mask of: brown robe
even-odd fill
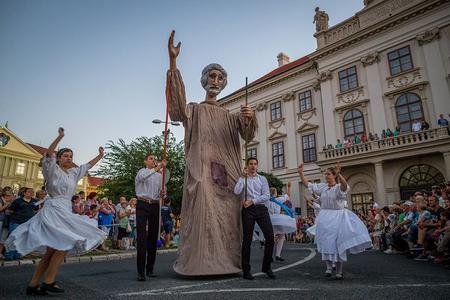
[[[241,247],[242,237],[240,212],[242,205],[240,199],[233,192],[234,187],[241,173],[241,152],[239,134],[245,139],[249,140],[253,139],[257,123],[254,117],[246,127],[240,114],[232,114],[217,105],[203,102],[186,104],[185,90],[180,72],[176,70],[167,72],[168,87],[170,91],[170,117],[172,121],[182,121],[185,128],[185,152],[186,166],[184,178],[181,220],[180,241],[178,251],[178,257],[174,265],[174,269],[177,273],[188,276],[215,275],[237,273],[241,271]]]

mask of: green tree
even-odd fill
[[[282,188],[283,190],[283,184],[281,180],[274,175],[270,173],[260,172],[258,172],[260,175],[265,176],[268,182],[270,188],[271,187],[275,187],[277,190],[279,194],[283,193]]]
[[[123,139],[119,139],[117,142],[109,141],[106,146],[106,154],[101,165],[95,174],[106,179],[105,183],[100,188],[100,193],[117,201],[120,196],[135,197],[135,187],[134,180],[138,170],[144,167],[144,160],[147,153],[153,153],[160,161],[163,157],[163,148],[164,134],[150,138],[146,137],[141,137],[127,144]],[[167,168],[170,172],[170,179],[167,185],[167,194],[172,200],[172,205],[175,211],[180,211],[182,195],[184,170],[185,166],[183,141],[177,142],[173,134],[169,132],[167,146]]]

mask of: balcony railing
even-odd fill
[[[385,151],[408,146],[424,144],[433,141],[444,139],[450,137],[448,127],[442,127],[440,128],[436,128],[424,131],[404,134],[397,136],[359,144],[356,144],[349,147],[325,150],[319,154],[319,160],[324,160],[349,157],[378,151]]]

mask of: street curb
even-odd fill
[[[109,261],[126,259],[135,258],[136,256],[136,252],[130,252],[126,253],[116,253],[103,255],[93,256],[70,257],[66,257],[64,261],[65,264],[79,263],[84,262],[90,262]],[[34,265],[38,264],[41,259],[39,258],[32,259],[28,259],[11,261],[3,261],[0,263],[0,267],[18,267],[28,265]],[[169,253],[177,252],[179,249],[164,249],[162,250],[158,250],[157,253],[159,255]]]

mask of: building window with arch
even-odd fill
[[[317,160],[315,134],[311,134],[303,136],[302,135],[303,153],[303,161],[306,162],[312,162]]]
[[[250,158],[257,158],[257,151],[256,147],[252,148],[248,148],[247,151],[247,157]]]
[[[312,102],[311,91],[309,90],[306,91],[299,94],[299,108],[300,112],[306,111],[307,110],[312,109]]]
[[[41,170],[38,170],[37,178],[40,179],[44,179],[44,178],[43,174]]]
[[[273,167],[274,169],[279,168],[281,168],[285,166],[284,151],[284,144],[281,140],[281,142],[277,142],[272,144],[272,157]]]
[[[368,192],[370,193],[364,193],[352,194],[351,196],[352,210],[356,212],[360,210],[362,210],[364,214],[366,214],[370,208],[370,206],[374,203],[373,199],[374,199],[373,193]]]
[[[423,112],[421,100],[417,94],[413,93],[407,93],[399,96],[395,104],[395,108],[397,117],[397,123],[400,128],[401,132],[412,132],[412,125],[415,120],[423,121]]]
[[[17,162],[16,169],[16,175],[24,175],[25,173],[25,163],[19,162],[18,164]]]
[[[278,101],[270,104],[271,117],[271,121],[274,121],[282,118],[281,103],[281,101]]]
[[[444,183],[445,179],[443,175],[439,170],[432,166],[424,164],[418,164],[408,167],[402,174],[399,182],[401,197],[402,200],[408,200],[410,196],[414,194],[415,192],[425,190],[431,192],[433,186],[437,186]]]
[[[365,133],[364,118],[363,114],[360,110],[356,109],[353,109],[344,114],[344,134],[346,138]]]
[[[412,58],[411,55],[410,48],[411,47],[407,46],[388,53],[388,58],[391,76],[398,74],[411,69],[413,68]]]
[[[340,91],[343,92],[358,87],[358,82],[357,77],[356,66],[354,66],[347,69],[343,70],[338,73],[339,77]]]

